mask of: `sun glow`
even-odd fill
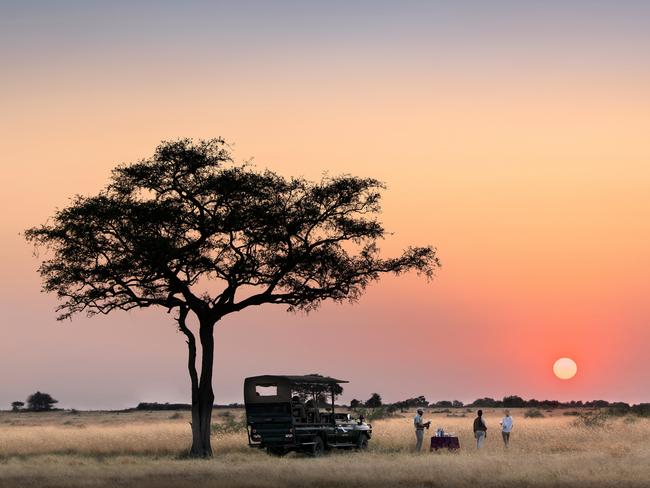
[[[572,378],[577,372],[577,364],[572,359],[564,357],[556,360],[553,366],[553,371],[555,375],[559,378],[564,380]]]

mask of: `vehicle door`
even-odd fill
[[[353,437],[354,435],[354,424],[349,420],[349,416],[338,415],[335,422],[337,443],[342,444],[354,443]]]

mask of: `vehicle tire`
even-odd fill
[[[266,451],[269,456],[281,457],[288,453],[287,452],[286,450],[281,448],[267,447]]]
[[[325,450],[325,446],[323,441],[321,437],[317,436],[314,439],[314,443],[312,446],[310,453],[312,457],[320,457],[324,454]]]
[[[357,440],[356,445],[356,449],[359,450],[364,451],[368,449],[368,436],[365,434],[360,434]]]

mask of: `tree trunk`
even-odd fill
[[[201,377],[199,382],[196,366],[196,341],[194,335],[187,326],[185,320],[188,313],[188,309],[182,309],[178,318],[179,328],[187,336],[188,354],[188,370],[191,382],[192,409],[191,407],[192,446],[190,450],[190,457],[212,457],[212,452],[210,439],[211,429],[211,419],[214,396],[212,388],[212,377],[214,346],[213,333],[214,324],[201,322],[199,334],[202,346]]]
[[[193,384],[192,389],[192,433],[193,441],[190,453],[192,457],[212,457],[211,438],[211,423],[212,411],[214,400],[214,395],[212,387],[212,379],[214,352],[213,323],[205,323],[201,322],[199,333],[202,347],[201,368],[201,375],[198,384]]]

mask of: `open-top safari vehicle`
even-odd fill
[[[342,391],[341,384],[347,381],[316,375],[290,376],[265,375],[246,378],[244,384],[244,394],[247,422],[249,446],[267,449],[268,454],[283,455],[291,451],[302,451],[318,457],[328,448],[347,448],[366,449],[372,434],[372,426],[364,422],[363,418],[353,420],[349,413],[335,413],[335,396]]]

